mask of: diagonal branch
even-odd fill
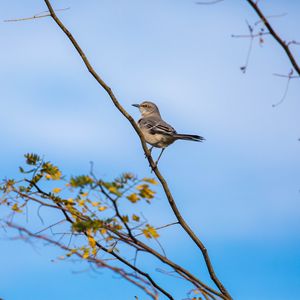
[[[181,215],[178,209],[170,190],[166,181],[159,171],[155,163],[152,158],[149,150],[146,145],[144,138],[139,128],[136,123],[132,117],[122,106],[117,99],[112,90],[103,80],[97,73],[91,65],[84,52],[79,45],[76,40],[70,32],[64,25],[57,16],[49,0],[44,0],[44,1],[48,8],[51,16],[56,23],[60,28],[67,36],[75,48],[82,59],[88,70],[95,79],[103,88],[107,93],[116,107],[121,113],[131,124],[134,129],[140,138],[141,144],[147,158],[152,169],[161,183],[163,187],[165,193],[170,205],[178,221],[183,228],[198,247],[201,251],[203,256],[209,273],[211,278],[223,295],[230,299],[231,297],[216,275],[215,273],[206,248],[196,235],[188,225]]]
[[[135,239],[134,243],[130,240],[125,241],[130,245],[133,246],[139,246],[141,250],[142,249],[148,253],[152,254],[154,256],[162,262],[174,269],[174,270],[184,278],[193,283],[196,287],[201,289],[207,292],[208,293],[209,292],[223,299],[228,299],[223,295],[217,292],[211,288],[201,281],[191,273],[179,265],[178,265],[166,257],[162,255],[141,241]],[[115,234],[119,236],[122,240],[123,235],[120,233],[116,232]]]
[[[286,43],[277,33],[273,28],[269,22],[267,18],[263,13],[256,2],[252,0],[246,0],[249,4],[252,7],[263,23],[269,31],[269,32],[273,37],[279,44],[283,49],[287,55],[290,61],[296,72],[300,75],[300,66],[297,62],[289,47],[289,43]]]

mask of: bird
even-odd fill
[[[177,133],[175,129],[170,125],[163,120],[158,109],[157,105],[149,101],[145,101],[140,104],[132,104],[132,106],[136,107],[140,110],[141,116],[137,123],[143,135],[146,142],[152,146],[149,150],[152,151],[153,147],[160,148],[162,149],[158,158],[155,164],[157,165],[160,158],[161,158],[162,154],[166,148],[177,140],[186,140],[191,141],[202,142],[206,139],[204,137],[197,135],[185,134],[181,134]]]

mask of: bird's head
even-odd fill
[[[146,117],[151,115],[156,114],[160,115],[158,107],[152,102],[148,101],[145,101],[140,104],[132,104],[132,106],[138,107],[143,117]]]

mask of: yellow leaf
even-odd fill
[[[134,193],[132,194],[128,196],[127,195],[127,199],[133,203],[136,203],[139,199],[140,201],[140,197],[136,194]]]
[[[92,251],[92,255],[95,256],[96,256],[97,252],[97,248],[93,248]]]
[[[95,248],[96,244],[96,243],[95,239],[91,236],[89,236],[88,239],[89,245],[93,248]]]
[[[149,231],[153,238],[158,238],[159,236],[159,235],[154,227],[150,226],[149,227]]]
[[[76,249],[71,249],[69,253],[66,254],[67,257],[69,257],[73,255],[73,254],[78,252],[77,251]]]
[[[147,224],[145,229],[142,230],[142,231],[146,238],[158,238],[159,236],[159,235],[154,227],[148,224]]]
[[[123,227],[122,226],[118,224],[119,225],[115,225],[114,228],[117,230],[121,230]]]
[[[146,182],[151,183],[149,184],[157,185],[158,183],[155,179],[151,178],[144,178],[143,181]]]
[[[142,198],[151,199],[154,197],[155,192],[150,189],[148,184],[143,184],[136,187],[136,189],[138,189],[140,191],[139,194]]]
[[[53,188],[52,192],[55,193],[60,193],[62,189],[60,188]]]
[[[142,231],[146,238],[150,238],[148,239],[152,238],[151,234],[147,231],[149,230],[143,229]]]
[[[99,202],[91,202],[92,206],[96,207],[97,206],[99,205]]]
[[[59,171],[58,170],[55,174],[49,175],[51,174],[46,174],[45,177],[46,179],[51,180],[51,179],[54,180],[60,180],[62,175],[63,174]]]
[[[86,192],[84,193],[82,193],[81,196],[83,197],[87,197],[88,195],[88,193]]]
[[[53,180],[59,180],[60,179],[62,175],[60,171],[58,171],[53,175],[51,176]]]
[[[13,211],[21,213],[22,211],[18,206],[18,205],[16,202],[11,208]]]
[[[122,216],[122,218],[123,222],[127,223],[129,220],[128,216],[126,215]]]
[[[83,258],[86,259],[89,257],[89,249],[85,249],[82,255]]]
[[[84,206],[85,202],[85,201],[86,200],[82,199],[78,201],[79,206]]]
[[[103,235],[107,233],[107,230],[104,228],[103,227],[100,231],[101,234]]]
[[[133,220],[137,222],[140,220],[140,217],[134,214],[133,213],[132,218]]]
[[[110,192],[118,196],[120,196],[121,195],[117,188],[118,187],[112,186],[111,185],[108,189]]]
[[[74,199],[73,198],[69,198],[68,200],[67,198],[67,202],[70,204],[73,204],[74,203]]]
[[[141,190],[146,189],[144,188],[149,186],[147,184],[143,184],[141,185],[136,186],[137,191],[138,190]]]
[[[101,206],[97,209],[100,211],[103,211],[107,209],[107,207],[105,206]]]

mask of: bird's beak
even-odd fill
[[[141,106],[138,104],[132,104],[132,106],[139,108]]]

